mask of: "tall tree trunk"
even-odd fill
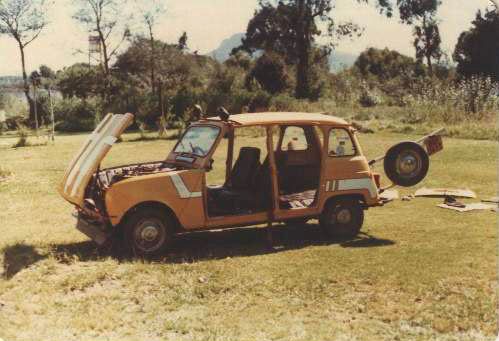
[[[433,76],[433,67],[431,58],[431,54],[429,51],[429,46],[431,39],[432,41],[431,33],[428,26],[427,22],[426,13],[423,17],[423,29],[425,40],[425,45],[426,45],[425,49],[426,53],[425,55],[427,63],[428,70],[430,76]]]
[[[96,26],[102,47],[102,51],[103,61],[100,62],[103,64],[104,72],[104,94],[102,94],[103,102],[103,112],[101,113],[101,117],[98,117],[97,120],[98,121],[108,113],[110,108],[110,71],[109,64],[108,47],[103,34],[99,20]]]
[[[310,95],[309,68],[310,42],[310,19],[306,12],[307,12],[305,0],[298,0],[297,34],[297,40],[298,62],[296,72],[296,76],[297,82],[295,92],[296,98],[308,98]]]
[[[155,78],[155,55],[154,38],[153,33],[152,26],[149,22],[148,25],[150,40],[150,51],[151,49],[150,67],[151,89],[153,94],[155,94],[155,87],[156,83]]]
[[[18,41],[19,48],[21,57],[22,70],[23,84],[23,91],[25,95],[28,105],[29,111],[29,115],[28,120],[32,126],[35,124],[34,109],[34,103],[32,97],[31,99],[30,90],[27,74],[26,69],[24,47],[20,41]]]
[[[433,67],[432,62],[431,55],[427,54],[426,56],[428,69],[430,77],[431,76],[433,76]]]

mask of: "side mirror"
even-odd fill
[[[388,150],[384,159],[384,169],[387,176],[394,184],[405,187],[410,187],[415,185],[422,181],[427,175],[429,168],[429,156],[425,149],[417,143],[413,142],[403,142],[393,146]]]

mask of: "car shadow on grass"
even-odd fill
[[[309,224],[298,226],[286,226],[282,224],[272,227],[272,245],[268,242],[266,229],[253,227],[188,233],[177,236],[176,240],[168,252],[151,261],[169,263],[183,263],[226,258],[231,257],[246,257],[300,249],[312,246],[338,245],[347,248],[363,248],[388,246],[396,244],[391,240],[378,238],[369,234],[361,232],[358,236],[352,239],[328,239],[317,224]],[[70,263],[76,261],[96,261],[108,258],[112,258],[122,262],[133,261],[133,257],[126,256],[121,248],[120,244],[111,245],[100,249],[91,241],[75,243],[50,245],[48,252],[41,254],[32,245],[18,244],[4,248],[3,278],[9,279],[22,270],[51,255],[60,263]]]
[[[229,257],[237,257],[252,256],[300,249],[313,246],[339,245],[346,248],[355,247],[376,247],[392,245],[396,243],[390,240],[377,238],[366,233],[360,233],[357,237],[348,239],[331,239],[324,235],[318,224],[308,224],[299,226],[276,225],[272,230],[272,246],[268,243],[266,228],[244,228],[201,232],[186,234],[179,237],[168,255],[167,261],[174,262],[198,261],[208,259],[221,259]]]
[[[13,245],[4,248],[3,253],[3,270],[2,277],[5,279],[9,279],[11,278],[20,271],[32,265],[45,258],[45,256],[39,253],[33,246],[21,243],[17,243]]]

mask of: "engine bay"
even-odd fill
[[[132,165],[123,166],[112,168],[102,170],[97,173],[97,181],[99,185],[102,189],[106,189],[115,183],[125,179],[138,176],[172,171],[178,168],[162,161],[158,162],[151,162]]]

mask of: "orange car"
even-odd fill
[[[176,233],[209,229],[229,228],[281,221],[305,221],[312,218],[318,218],[322,227],[331,236],[351,237],[357,235],[363,224],[365,208],[383,205],[379,175],[373,172],[357,140],[354,128],[343,119],[328,115],[305,113],[254,113],[201,119],[189,126],[165,160],[105,169],[100,169],[100,163],[121,133],[129,126],[133,119],[132,114],[118,115],[108,114],[88,139],[67,170],[59,190],[62,196],[77,208],[77,228],[100,245],[121,234],[128,248],[138,255],[146,256],[160,253],[170,245]],[[422,180],[428,171],[429,161],[428,155],[441,149],[441,139],[430,136],[418,142],[404,142],[391,148],[384,157],[371,161],[371,164],[384,158],[385,172],[395,185],[411,186]],[[212,169],[214,152],[224,139],[227,146],[225,183],[220,186],[207,186],[206,174]],[[249,126],[257,127],[265,132],[266,148],[248,145],[235,150],[238,129]]]

